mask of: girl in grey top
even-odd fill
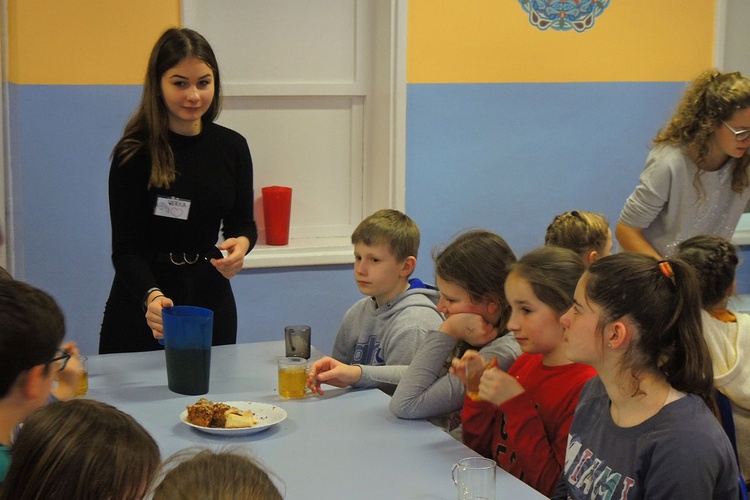
[[[520,353],[520,349],[512,333],[506,333],[510,309],[503,287],[511,266],[516,260],[512,250],[500,236],[485,230],[472,230],[459,236],[441,252],[434,255],[436,280],[440,295],[438,309],[447,318],[436,331],[429,332],[400,381],[390,403],[390,410],[400,418],[413,419],[426,418],[448,430],[453,430],[460,421],[460,411],[466,390],[459,379],[448,375],[450,360],[470,347],[478,350],[487,358],[497,358],[499,368],[507,370]]]
[[[723,74],[713,69],[700,75],[686,91],[675,114],[654,139],[654,148],[650,153],[636,189],[628,198],[622,211],[615,233],[622,250],[640,252],[660,258],[673,256],[680,242],[698,234],[716,234],[729,240],[750,197],[748,166],[750,158],[747,152],[750,145],[750,81],[737,72]]]

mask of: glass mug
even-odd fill
[[[307,360],[301,357],[286,357],[277,359],[278,371],[278,392],[281,397],[287,399],[297,399],[304,398],[308,390],[306,386],[308,371]]]
[[[453,481],[457,488],[457,500],[494,500],[496,497],[496,464],[493,460],[481,457],[468,457],[460,460],[453,465],[452,474]]]
[[[311,327],[307,325],[289,325],[284,328],[285,334],[286,357],[301,357],[306,359],[310,359],[311,349]]]
[[[465,374],[467,395],[472,401],[480,401],[479,390],[480,381],[485,370],[498,366],[497,358],[494,358],[486,362],[485,362],[481,356],[475,356],[467,361]]]
[[[81,364],[82,371],[79,377],[78,384],[76,392],[76,396],[79,397],[85,396],[88,392],[88,367],[87,365],[88,357],[80,355],[78,359]]]

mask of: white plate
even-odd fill
[[[206,433],[227,436],[239,436],[257,433],[265,430],[285,420],[287,416],[287,412],[283,409],[277,406],[269,404],[256,402],[230,401],[226,401],[222,403],[238,408],[240,411],[252,411],[258,423],[254,427],[232,428],[228,429],[224,428],[213,428],[196,425],[187,421],[187,409],[180,414],[180,420],[187,425]]]

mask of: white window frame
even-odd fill
[[[362,217],[382,208],[405,209],[405,133],[406,111],[406,46],[407,0],[370,0],[368,7],[375,16],[374,33],[376,48],[371,91],[366,100],[356,85],[330,83],[316,84],[273,84],[257,83],[223,84],[223,93],[227,100],[276,96],[343,96],[362,100],[360,113],[364,113],[365,140],[362,153],[362,200],[355,200],[354,204],[360,207]],[[289,246],[270,246],[258,243],[245,259],[242,268],[258,268],[342,264],[353,263],[353,252],[349,236],[327,237],[307,234],[299,238],[290,235]],[[189,27],[192,13],[185,10],[187,2],[183,2],[183,18]]]
[[[10,185],[10,170],[5,167],[9,164],[9,148],[5,145],[9,144],[8,127],[9,120],[8,97],[8,40],[7,11],[8,7],[7,0],[3,0],[0,15],[0,26],[2,30],[0,41],[0,74],[2,85],[0,99],[0,219],[0,226],[3,232],[4,242],[0,247],[0,265],[13,274],[13,263],[11,258],[12,254],[8,252],[9,243],[13,236],[13,229],[10,222],[9,209],[7,203],[6,185]]]

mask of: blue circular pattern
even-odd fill
[[[518,0],[524,11],[528,13],[530,23],[543,31],[550,28],[559,31],[571,31],[582,32],[593,27],[595,21],[609,5],[611,0]]]

